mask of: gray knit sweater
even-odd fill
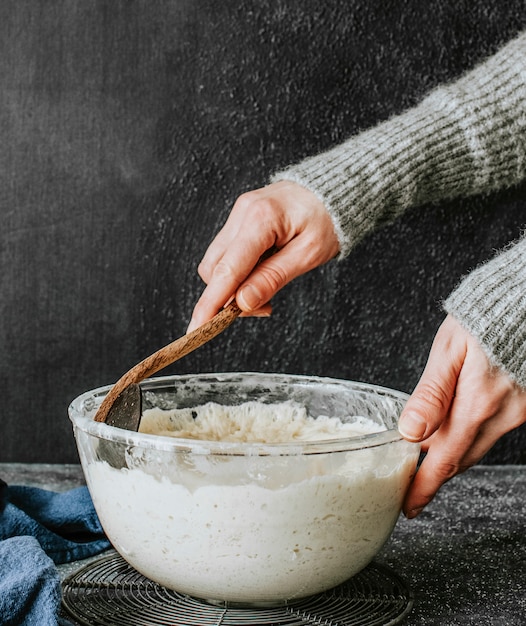
[[[332,217],[343,257],[369,232],[399,216],[410,207],[452,198],[490,192],[517,184],[526,177],[526,31],[509,43],[490,59],[453,83],[436,89],[416,107],[352,138],[327,152],[310,158],[275,175],[273,181],[285,179],[294,181],[313,191],[324,203]],[[467,276],[445,302],[445,310],[450,313],[479,340],[493,364],[505,370],[519,385],[526,388],[526,236]]]

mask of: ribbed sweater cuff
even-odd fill
[[[324,153],[307,159],[273,176],[272,181],[285,179],[294,181],[314,192],[322,201],[331,215],[340,243],[340,257],[344,256],[369,232],[381,225],[392,221],[408,208],[449,198],[486,192],[515,184],[526,174],[526,33],[510,43],[488,61],[451,85],[435,90],[418,106],[350,139],[344,143]]]
[[[526,236],[524,238],[469,274],[445,302],[444,309],[452,315],[480,342],[492,364],[506,371],[517,384],[526,390]]]

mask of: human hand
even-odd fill
[[[427,453],[408,491],[404,504],[404,512],[408,518],[416,517],[433,498],[440,487],[449,479],[478,462],[490,449],[502,435],[526,422],[526,391],[515,384],[505,372],[492,367],[478,341],[459,324],[452,316],[448,316],[438,330],[425,368],[420,380],[402,412],[399,422],[399,429],[403,437],[411,441],[421,441],[423,451]]]
[[[338,253],[339,245],[332,221],[322,202],[309,190],[293,182],[281,181],[245,194],[238,198],[226,222],[209,247],[198,268],[199,274],[207,285],[194,309],[187,333],[209,320],[234,295],[239,306],[245,315],[269,315],[271,310],[269,301],[279,290],[296,277],[328,261]],[[278,251],[258,264],[261,257],[272,248]]]

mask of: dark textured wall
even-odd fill
[[[401,0],[163,0],[156,2],[129,0],[5,0],[0,3],[0,190],[2,219],[0,231],[0,379],[2,387],[0,461],[72,462],[77,458],[66,410],[70,400],[84,390],[112,382],[132,364],[184,332],[193,306],[202,288],[195,267],[240,192],[265,184],[274,170],[329,146],[418,102],[434,85],[453,78],[492,52],[526,25],[525,1]],[[419,208],[368,239],[344,262],[332,263],[296,281],[275,297],[273,317],[267,320],[240,319],[223,336],[164,372],[256,370],[319,374],[369,381],[409,391],[415,385],[442,315],[439,304],[463,274],[518,234],[525,222],[525,186],[496,195]],[[526,462],[525,429],[506,437],[487,458],[493,462]]]

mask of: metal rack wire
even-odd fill
[[[329,591],[273,608],[242,608],[217,606],[162,587],[137,572],[116,553],[94,561],[68,577],[63,583],[63,607],[67,614],[83,626],[266,626],[391,626],[400,623],[411,609],[413,602],[412,594],[402,579],[390,569],[378,564],[372,564],[345,583]]]

